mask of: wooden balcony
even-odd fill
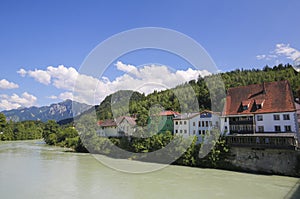
[[[234,147],[241,147],[256,148],[265,149],[263,148],[283,149],[287,149],[296,150],[299,145],[298,144],[298,140],[295,133],[274,133],[270,134],[264,133],[260,133],[258,134],[244,134],[230,135],[226,136],[226,141],[229,146]]]

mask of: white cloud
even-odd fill
[[[35,80],[39,82],[47,85],[50,84],[51,77],[46,71],[40,70],[36,70],[32,71],[29,71],[27,72],[29,76],[34,78]]]
[[[195,79],[198,79],[199,76],[203,76],[201,77],[206,76],[212,74],[206,70],[201,70],[203,71],[198,70],[194,70],[190,68],[187,68],[189,69],[185,71],[181,70],[178,70],[176,73],[176,74],[181,75],[181,76],[186,78],[187,81]]]
[[[58,97],[59,99],[64,100],[70,99],[73,100],[74,96],[73,98],[73,93],[71,92],[63,92],[65,93],[61,93]]]
[[[21,75],[22,77],[26,77],[25,76],[27,73],[27,71],[22,68],[18,71],[16,72]]]
[[[30,71],[26,71],[26,70],[22,68],[16,72],[19,74],[21,75],[19,76],[25,77],[27,75],[33,78],[37,81],[43,84],[47,84],[46,85],[50,84],[51,78],[51,77],[48,73],[47,71],[39,70],[35,69],[34,71],[28,70]]]
[[[293,61],[299,57],[300,57],[300,51],[299,51],[294,48],[290,47],[290,44],[284,44],[280,43],[282,44],[276,44],[276,49],[273,51],[278,55],[286,56],[286,58],[293,60]]]
[[[168,88],[172,88],[179,84],[193,79],[197,79],[199,75],[203,76],[211,74],[205,70],[195,70],[190,68],[186,70],[180,70],[173,72],[166,66],[160,65],[146,65],[142,67],[138,67],[131,65],[122,63],[120,60],[115,65],[117,70],[125,72],[124,74],[111,80],[107,77],[101,77],[100,79],[78,73],[77,70],[72,67],[68,68],[62,65],[56,67],[50,66],[45,70],[41,72],[41,70],[18,72],[21,74],[26,74],[31,77],[32,77],[37,81],[42,83],[44,82],[32,75],[38,71],[42,74],[46,73],[48,78],[46,83],[50,83],[55,87],[66,91],[57,96],[49,96],[53,99],[73,99],[77,101],[92,104],[98,104],[108,95],[120,90],[136,90],[147,94],[156,90],[163,90]]]
[[[299,57],[300,57],[300,51],[290,46],[290,44],[286,44],[280,43],[282,44],[276,44],[275,48],[274,50],[269,52],[269,54],[264,54],[258,55],[255,57],[259,60],[266,60],[268,61],[276,59],[275,63],[279,63],[281,62],[280,59],[289,59],[293,61]]]
[[[268,56],[263,54],[262,55],[258,55],[255,57],[259,60],[260,60],[264,59]]]
[[[114,65],[116,66],[118,70],[120,70],[124,72],[130,73],[136,75],[138,74],[138,69],[134,66],[129,64],[125,64],[120,61],[119,61]]]
[[[25,92],[20,96],[16,94],[12,94],[11,96],[7,95],[0,95],[0,110],[8,110],[17,108],[22,107],[29,107],[35,105],[37,98],[33,95],[30,94],[26,92]]]
[[[46,98],[51,99],[57,99],[58,97],[54,95],[50,95],[52,96],[49,96]]]
[[[6,79],[2,79],[1,81],[0,79],[0,89],[14,89],[19,87],[19,85],[12,82],[7,81]]]

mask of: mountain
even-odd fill
[[[82,103],[77,102],[70,100],[65,100],[65,101],[58,103],[52,104],[49,106],[35,107],[35,106],[27,108],[20,108],[6,111],[2,111],[2,112],[6,117],[8,119],[14,121],[36,120],[39,120],[44,122],[49,120],[53,120],[58,121],[69,118],[71,118],[80,114],[92,107],[93,106]]]

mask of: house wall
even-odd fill
[[[296,115],[295,112],[284,112],[280,113],[273,113],[261,114],[256,114],[255,116],[256,132],[259,132],[259,126],[263,126],[264,128],[264,132],[276,132],[275,130],[275,126],[280,126],[281,130],[281,132],[285,132],[285,126],[291,126],[291,132],[297,132],[298,128],[298,126],[295,121],[297,121]],[[283,116],[284,114],[288,114],[290,118],[289,120],[284,120]],[[260,115],[264,118],[263,119],[262,121],[258,121],[257,119]],[[279,115],[279,120],[274,120],[274,115]]]
[[[221,134],[225,135],[230,134],[229,122],[229,118],[227,117],[220,117],[220,126]]]
[[[100,135],[109,136],[119,136],[118,132],[117,127],[104,127],[99,130],[100,134]]]
[[[174,116],[168,115],[169,116],[162,115],[164,116],[155,116],[149,117],[148,122],[148,128],[149,130],[154,128],[158,130],[157,134],[158,133],[162,133],[166,131],[171,131],[169,132],[174,133],[174,129],[173,120]]]
[[[203,141],[202,139],[205,134],[206,134],[208,130],[210,130],[215,126],[219,126],[220,124],[220,120],[218,116],[217,115],[213,115],[209,114],[211,115],[205,117],[198,115],[194,117],[188,119],[174,120],[174,133],[178,135],[182,135],[184,137],[193,136],[197,136],[197,142],[200,143]],[[177,122],[178,124],[175,123]]]
[[[189,122],[189,120],[185,119],[187,120],[175,120],[173,121],[174,129],[174,134],[181,135],[186,138],[187,137],[190,135]]]
[[[124,119],[119,123],[117,131],[118,129],[118,131],[122,131],[126,134],[125,135],[129,136],[128,135],[130,136],[133,135],[135,128],[134,130],[134,126],[133,126],[125,119]]]
[[[198,125],[199,121],[199,115],[198,115],[194,117],[189,120],[189,125],[190,133],[189,131],[190,136],[197,136],[197,137],[202,134],[199,134],[199,123]],[[194,124],[196,125],[193,125]]]

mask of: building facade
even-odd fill
[[[235,142],[242,145],[247,145],[247,142],[255,142],[257,146],[267,145],[271,143],[270,140],[275,143],[280,144],[280,139],[284,140],[288,137],[290,140],[299,138],[299,128],[297,115],[293,95],[288,81],[278,81],[276,82],[271,82],[259,84],[237,87],[228,89],[226,99],[225,111],[223,112],[222,120],[228,120],[228,125],[226,134],[229,136],[227,140],[234,145]]]
[[[156,115],[151,115],[148,120],[148,130],[156,134],[157,133],[163,133],[167,131],[169,131],[173,134],[174,134],[174,130],[173,119],[174,118],[179,115],[179,113],[174,111],[168,110],[167,111],[163,111]]]
[[[136,124],[135,120],[137,119],[127,116],[122,116],[115,119],[108,119],[103,121],[99,121],[98,124],[99,128],[97,132],[99,134],[98,135],[106,137],[117,137],[128,136],[132,136],[135,131]]]
[[[218,114],[214,114],[210,111],[204,111],[200,113],[184,113],[180,115],[179,115],[173,119],[174,130],[174,134],[176,135],[180,135],[186,138],[190,136],[195,136],[197,137],[197,141],[198,143],[203,141],[203,138],[207,133],[209,131],[213,128],[220,128],[220,118]]]

